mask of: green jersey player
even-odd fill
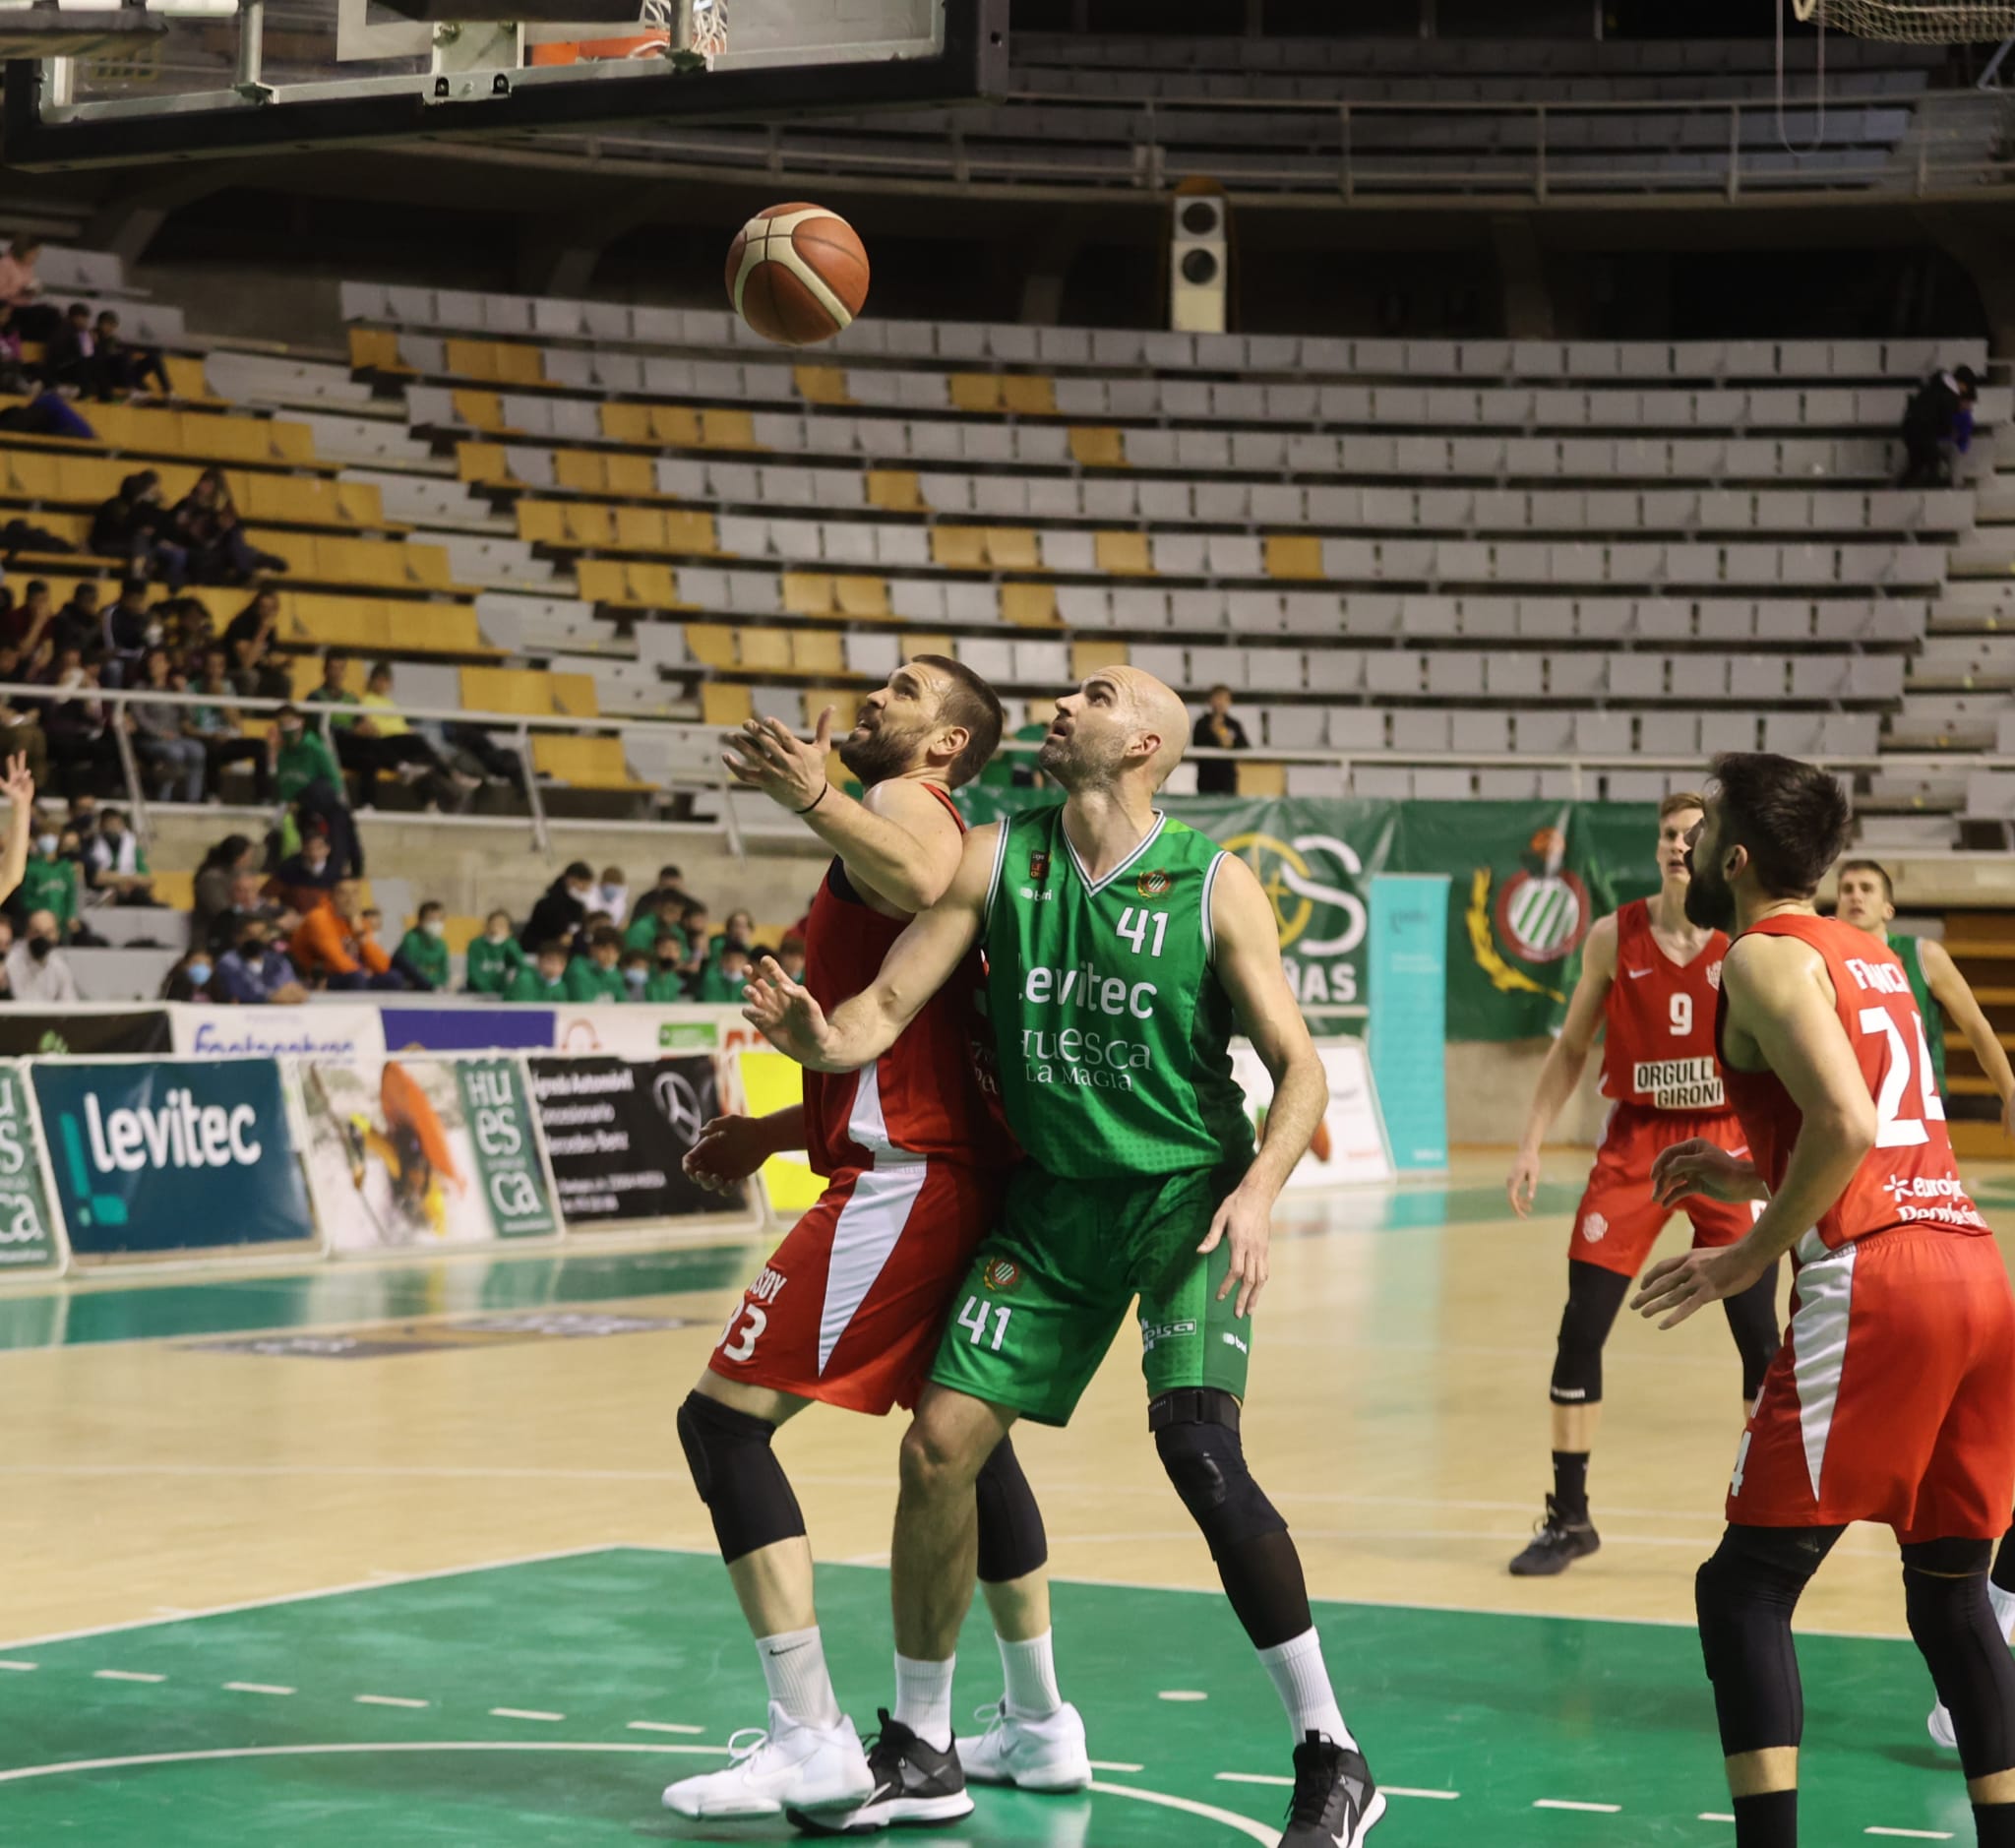
[[[999,1226],[976,1254],[904,1446],[892,1564],[899,1687],[950,1689],[954,1639],[973,1593],[974,1478],[1017,1418],[1064,1425],[1136,1297],[1153,1439],[1174,1486],[1208,1540],[1226,1590],[1288,1710],[1294,1740],[1295,1791],[1282,1848],[1358,1848],[1386,1807],[1333,1698],[1293,1541],[1247,1466],[1239,1437],[1254,1304],[1267,1278],[1270,1208],[1327,1104],[1323,1071],[1282,971],[1273,907],[1250,868],[1152,805],[1189,742],[1189,718],[1177,695],[1149,675],[1122,666],[1101,671],[1061,702],[1037,763],[1068,793],[1065,804],[972,832],[950,889],[892,945],[872,987],[825,1014],[770,960],[749,987],[747,1016],[780,1048],[813,1070],[840,1073],[872,1063],[979,942],[1003,1105],[1027,1158],[1009,1179]],[[1256,1152],[1228,1058],[1233,1030],[1248,1034],[1276,1083],[1264,1145]],[[794,1819],[840,1828],[875,1827],[899,1800],[912,1769],[885,1732],[878,1791],[855,1817]]]

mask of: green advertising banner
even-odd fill
[[[0,1062],[0,1273],[49,1267],[58,1258],[25,1067],[17,1061]]]
[[[1206,798],[1171,798],[1166,809],[1248,861],[1273,900],[1288,977],[1305,1011],[1320,1024],[1365,1016],[1370,980],[1365,949],[1371,880],[1376,873],[1447,875],[1450,881],[1446,1037],[1450,1040],[1513,1040],[1557,1031],[1579,970],[1581,946],[1595,918],[1657,888],[1654,804]],[[974,825],[1062,797],[1059,791],[967,787],[958,800]]]
[[[480,1185],[499,1238],[551,1237],[561,1229],[538,1143],[538,1127],[521,1061],[516,1058],[459,1061],[455,1067]]]

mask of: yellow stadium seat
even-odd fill
[[[550,676],[541,670],[499,667],[463,667],[459,671],[461,701],[466,709],[504,713],[516,716],[549,716],[556,710]]]
[[[845,370],[840,366],[800,364],[794,368],[794,382],[801,397],[811,403],[839,407],[850,406],[854,401],[847,390]]]
[[[270,440],[272,457],[276,461],[293,463],[311,463],[317,462],[312,431],[307,425],[283,419],[272,419],[263,426]]]
[[[702,447],[718,449],[751,450],[758,448],[754,438],[753,415],[748,409],[736,407],[702,409],[700,413]]]
[[[533,765],[540,775],[577,788],[628,791],[650,788],[632,774],[618,738],[543,733],[532,736]]]
[[[596,451],[559,450],[553,456],[555,486],[575,492],[599,495],[607,490],[606,473],[601,453]]]
[[[611,441],[642,445],[652,442],[650,407],[640,404],[610,401],[600,405],[600,422],[603,435]]]
[[[710,726],[737,727],[754,715],[752,690],[746,685],[707,681],[701,686],[702,722]]]
[[[676,573],[670,565],[661,562],[628,561],[626,567],[632,601],[639,607],[672,609],[680,606]]]
[[[1026,701],[1024,709],[1026,722],[1048,725],[1055,719],[1057,708],[1056,700],[1048,698],[1033,698]]]
[[[1320,538],[1307,534],[1276,533],[1265,536],[1264,558],[1266,574],[1271,578],[1316,580],[1324,578]]]
[[[696,661],[709,668],[732,669],[737,665],[734,628],[719,624],[689,623],[684,626],[684,638],[687,648]]]
[[[504,384],[539,386],[544,384],[542,353],[538,347],[520,343],[503,343],[496,347],[497,378]]]
[[[957,569],[987,569],[986,528],[939,524],[931,530],[933,562],[942,567]]]
[[[537,544],[557,544],[566,542],[563,504],[520,498],[515,505],[519,536],[526,542]]]
[[[580,502],[561,503],[562,526],[569,544],[586,547],[608,547],[615,544],[613,509],[603,504]]]
[[[781,597],[783,610],[793,615],[812,617],[830,617],[837,613],[837,597],[835,580],[831,574],[788,571],[782,573]]]
[[[583,558],[576,564],[577,589],[581,598],[592,603],[627,604],[632,601],[625,561]]]
[[[178,445],[182,453],[241,462],[262,462],[275,459],[268,426],[259,420],[189,416],[184,419]]]
[[[679,510],[670,510],[663,513],[664,548],[677,554],[717,555],[718,546],[714,517],[710,512]]]
[[[950,408],[966,412],[992,414],[998,413],[1002,406],[1002,379],[998,375],[953,372],[949,377],[948,385]]]
[[[879,577],[860,575],[842,575],[834,579],[835,598],[839,612],[850,618],[869,618],[886,620],[891,616],[887,581]]]
[[[188,400],[207,399],[211,397],[204,360],[201,356],[185,354],[167,354],[163,361],[170,393],[177,398]]]
[[[615,546],[627,551],[662,552],[667,549],[666,513],[661,509],[618,505],[612,511]]]
[[[803,629],[791,632],[791,665],[794,672],[812,674],[842,674],[846,672],[841,634],[831,630]]]
[[[546,676],[554,708],[560,712],[574,717],[590,718],[599,716],[598,698],[592,674],[549,671]]]
[[[1073,426],[1069,434],[1071,457],[1081,467],[1116,467],[1128,465],[1123,430],[1117,427],[1097,426]]]
[[[889,511],[916,513],[932,511],[922,495],[918,471],[903,469],[869,469],[865,475],[866,501],[869,506]]]
[[[487,432],[502,433],[508,428],[504,421],[499,396],[496,392],[457,389],[452,394],[452,406],[454,414],[459,422]]]
[[[987,527],[985,531],[985,546],[987,562],[996,569],[1028,570],[1044,570],[1038,537],[1033,528],[1008,527]]]
[[[739,666],[747,670],[788,672],[792,670],[792,633],[783,629],[749,627],[739,631]]]
[[[460,656],[487,655],[495,659],[507,653],[484,639],[473,602],[434,600],[416,606],[425,613],[416,617],[414,603],[408,600],[387,604],[387,619],[399,647],[409,652],[436,652]]]
[[[903,655],[908,658],[932,654],[955,658],[957,650],[949,634],[928,633],[911,633],[904,638]]]
[[[1236,764],[1238,791],[1241,796],[1284,796],[1287,792],[1286,768],[1283,764],[1243,760]]]
[[[443,590],[451,588],[453,584],[449,555],[443,546],[425,543],[386,541],[360,541],[382,554],[392,554],[404,564],[407,582],[414,587]]]
[[[655,471],[650,458],[608,451],[600,456],[605,475],[607,491],[612,494],[636,497],[651,497],[657,494]]]
[[[350,362],[354,370],[373,370],[410,374],[414,369],[403,363],[399,357],[397,333],[390,329],[353,327],[348,330]]]
[[[151,875],[155,903],[186,912],[194,909],[194,873],[180,869],[154,869]]]
[[[1053,381],[1046,376],[1026,375],[1008,375],[1001,380],[1001,399],[1004,409],[1017,415],[1053,416],[1058,414]]]
[[[824,686],[815,686],[801,691],[802,721],[806,730],[816,732],[821,713],[829,707],[833,709],[835,730],[843,732],[847,728],[860,697],[858,689]]]
[[[502,378],[497,357],[499,349],[495,343],[462,338],[449,338],[445,344],[445,364],[447,372],[454,377],[495,384]]]
[[[1054,587],[1047,584],[1009,583],[1002,585],[1000,592],[1000,611],[1005,622],[1024,628],[1053,628],[1062,626]]]
[[[510,470],[504,445],[483,442],[461,442],[457,445],[458,471],[460,481],[475,484],[503,484],[515,480]]]
[[[487,922],[482,916],[451,913],[445,917],[445,942],[452,955],[463,954],[474,940],[483,934]]]
[[[1071,675],[1080,682],[1103,668],[1127,664],[1130,658],[1128,643],[1117,639],[1100,637],[1072,641],[1070,645]]]
[[[1153,575],[1147,534],[1138,531],[1105,530],[1095,533],[1095,563],[1100,571],[1120,575]]]
[[[388,524],[383,509],[382,491],[378,483],[338,480],[330,484],[334,498],[334,516],[336,520],[367,527],[381,527]],[[318,492],[323,484],[317,483]]]
[[[654,404],[648,407],[648,441],[668,447],[690,448],[700,446],[702,439],[700,413],[688,406],[678,405]]]

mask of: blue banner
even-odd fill
[[[1396,1168],[1401,1171],[1439,1170],[1448,1166],[1445,1074],[1448,875],[1377,875],[1371,880],[1368,940],[1371,976],[1369,1037],[1372,1069]]]
[[[392,1052],[419,1050],[438,1052],[497,1050],[549,1050],[554,1044],[556,1016],[552,1008],[476,1003],[467,1006],[408,1005],[388,1001],[381,1008],[385,1048]]]
[[[35,1063],[31,1073],[73,1255],[81,1260],[307,1245],[315,1236],[304,1180],[293,1148],[278,1066],[269,1059],[195,1059],[169,1062]]]

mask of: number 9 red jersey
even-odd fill
[[[1614,1102],[1651,1110],[1696,1114],[1721,1112],[1727,1107],[1716,1056],[1715,1021],[1722,963],[1729,945],[1725,934],[1714,932],[1688,963],[1676,963],[1658,944],[1651,929],[1648,902],[1639,898],[1618,908],[1617,968],[1605,1001],[1605,1036],[1601,1093]]]

